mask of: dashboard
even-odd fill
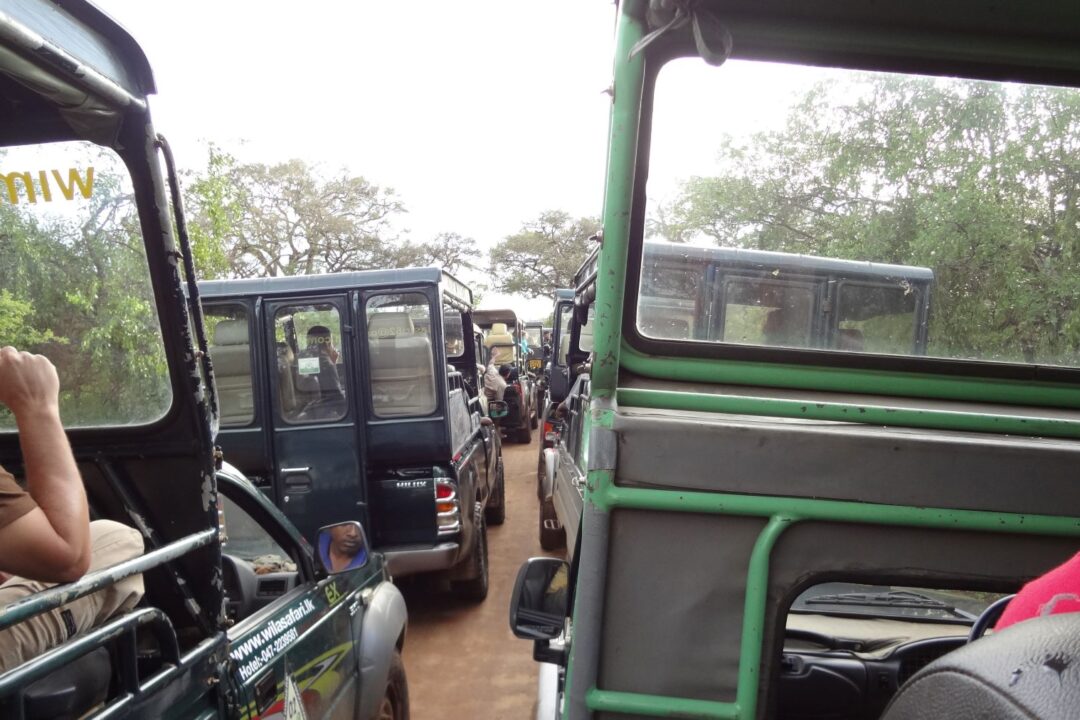
[[[919,622],[881,618],[852,618],[818,615],[793,615],[789,616],[781,658],[777,698],[777,717],[786,720],[825,720],[829,719],[874,720],[880,717],[889,701],[903,683],[926,665],[965,644],[969,628],[966,624]]]

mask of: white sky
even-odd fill
[[[272,163],[298,157],[332,171],[344,168],[375,183],[394,188],[409,211],[401,223],[412,239],[424,240],[441,231],[459,232],[486,249],[547,209],[562,209],[576,216],[601,214],[608,117],[614,22],[614,5],[607,0],[478,0],[465,4],[440,1],[310,0],[303,2],[218,0],[163,3],[140,0],[97,0],[98,5],[132,32],[149,57],[159,90],[151,102],[156,128],[170,139],[182,168],[199,169],[206,163],[205,141],[211,140],[246,161]],[[551,310],[549,301],[528,304],[524,314],[538,316]],[[486,306],[500,300],[488,292]]]

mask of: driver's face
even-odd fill
[[[351,524],[344,524],[330,529],[331,539],[331,543],[334,551],[342,555],[353,556],[357,554],[361,548],[361,536],[356,526]]]

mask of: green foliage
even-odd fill
[[[1080,363],[1080,207],[1080,158],[1075,149],[1080,133],[1080,100],[1072,90],[1041,87],[1018,87],[931,78],[854,74],[846,81],[821,83],[792,107],[783,130],[757,133],[745,141],[725,137],[718,152],[723,171],[718,176],[688,178],[675,202],[653,213],[649,234],[680,242],[703,236],[724,245],[931,267],[936,277],[932,294],[931,355],[1059,364]]]
[[[168,408],[171,393],[160,331],[153,303],[142,240],[128,181],[119,163],[110,154],[93,154],[96,175],[92,198],[65,208],[27,203],[0,205],[0,339],[0,343],[44,354],[56,365],[61,382],[61,412],[66,424],[76,426],[148,422],[157,418]],[[74,144],[62,147],[84,154],[86,145]],[[0,419],[2,425],[11,426],[10,416]]]
[[[557,288],[570,287],[575,273],[591,249],[589,240],[601,227],[597,218],[573,218],[563,211],[545,211],[534,221],[525,224],[519,232],[507,237],[492,249],[490,255],[490,269],[498,291],[535,298],[549,295]]]

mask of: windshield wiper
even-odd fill
[[[975,620],[977,616],[961,610],[945,602],[912,591],[889,591],[885,592],[851,592],[816,596],[802,601],[806,605],[841,605],[871,607],[889,607],[925,610],[938,610],[966,620]]]

